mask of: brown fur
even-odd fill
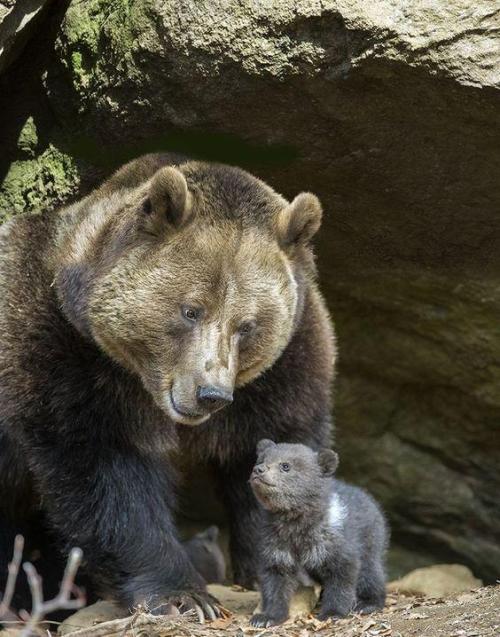
[[[173,476],[168,454],[181,454],[214,467],[231,520],[234,567],[237,580],[248,584],[254,579],[253,532],[258,514],[246,482],[255,457],[255,443],[262,437],[320,445],[327,444],[330,430],[330,397],[334,352],[330,321],[315,282],[315,271],[309,241],[322,218],[318,200],[311,194],[300,195],[290,204],[259,180],[238,169],[220,165],[185,161],[164,154],[136,159],[86,198],[60,212],[19,218],[0,231],[0,443],[0,526],[10,500],[30,494],[66,546],[78,542],[84,550],[98,590],[126,603],[151,594],[166,598],[173,589],[201,589],[171,526]],[[198,389],[205,386],[220,389],[226,402],[200,403]],[[140,543],[145,532],[150,538],[149,553]],[[123,516],[127,521],[122,530],[115,522]]]

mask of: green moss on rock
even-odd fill
[[[19,135],[17,146],[20,152],[29,157],[34,157],[38,143],[38,134],[36,125],[32,116],[29,116]]]
[[[59,150],[51,143],[46,150],[37,158],[13,162],[0,188],[0,221],[3,221],[16,214],[24,212],[30,212],[53,207],[63,202],[76,191],[79,181],[79,175],[77,167],[73,159]]]
[[[86,97],[89,90],[99,85],[99,79],[106,68],[110,65],[117,70],[127,71],[131,54],[135,47],[136,38],[142,23],[141,15],[142,8],[135,5],[128,0],[92,0],[84,3],[71,3],[66,15],[63,28],[64,38],[60,39],[57,46],[64,64],[70,73],[73,86],[80,98]],[[80,110],[85,110],[85,99],[79,105]],[[100,55],[100,51],[105,51],[105,55]]]

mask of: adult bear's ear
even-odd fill
[[[263,453],[266,449],[276,446],[276,443],[275,443],[269,439],[261,439],[258,443],[256,447],[257,454]]]
[[[332,476],[335,472],[338,466],[339,461],[338,454],[332,450],[328,449],[323,449],[318,452],[318,462],[321,468],[323,475],[328,476]]]
[[[184,175],[175,167],[169,166],[158,170],[151,180],[148,196],[143,205],[143,228],[153,234],[160,234],[165,228],[180,228],[188,222],[192,213],[192,196],[190,192]]]
[[[318,230],[321,224],[322,214],[322,208],[319,200],[313,193],[303,192],[296,196],[290,204],[280,211],[277,218],[276,229],[279,244],[284,248],[294,245],[307,243],[315,234]]]

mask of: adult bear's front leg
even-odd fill
[[[59,446],[51,446],[47,453],[38,452],[32,468],[44,497],[47,514],[64,541],[66,550],[73,546],[79,546],[83,551],[86,572],[101,596],[113,599],[127,609],[143,603],[158,614],[177,606],[181,612],[194,608],[201,618],[213,619],[218,613],[216,600],[207,594],[203,579],[194,569],[178,539],[171,512],[173,501],[173,486],[164,464],[158,460],[140,456],[135,450],[93,449],[91,454],[81,449],[79,462],[74,461],[78,453],[77,447],[69,455]]]
[[[252,461],[242,462],[238,467],[224,468],[219,471],[219,482],[229,519],[230,531],[230,549],[234,583],[246,588],[255,589],[257,584],[257,541],[261,515],[257,502],[248,482],[253,464]]]

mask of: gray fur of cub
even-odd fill
[[[255,495],[264,510],[264,521],[261,532],[259,580],[262,598],[262,612],[253,616],[251,622],[254,626],[265,627],[281,623],[287,619],[291,596],[305,575],[322,585],[318,618],[342,617],[351,612],[366,613],[383,608],[385,600],[385,582],[384,559],[389,537],[388,527],[380,507],[366,491],[333,478],[338,462],[337,453],[326,449],[317,452],[301,444],[280,444],[264,439],[257,446],[257,462],[251,475],[250,482]]]

